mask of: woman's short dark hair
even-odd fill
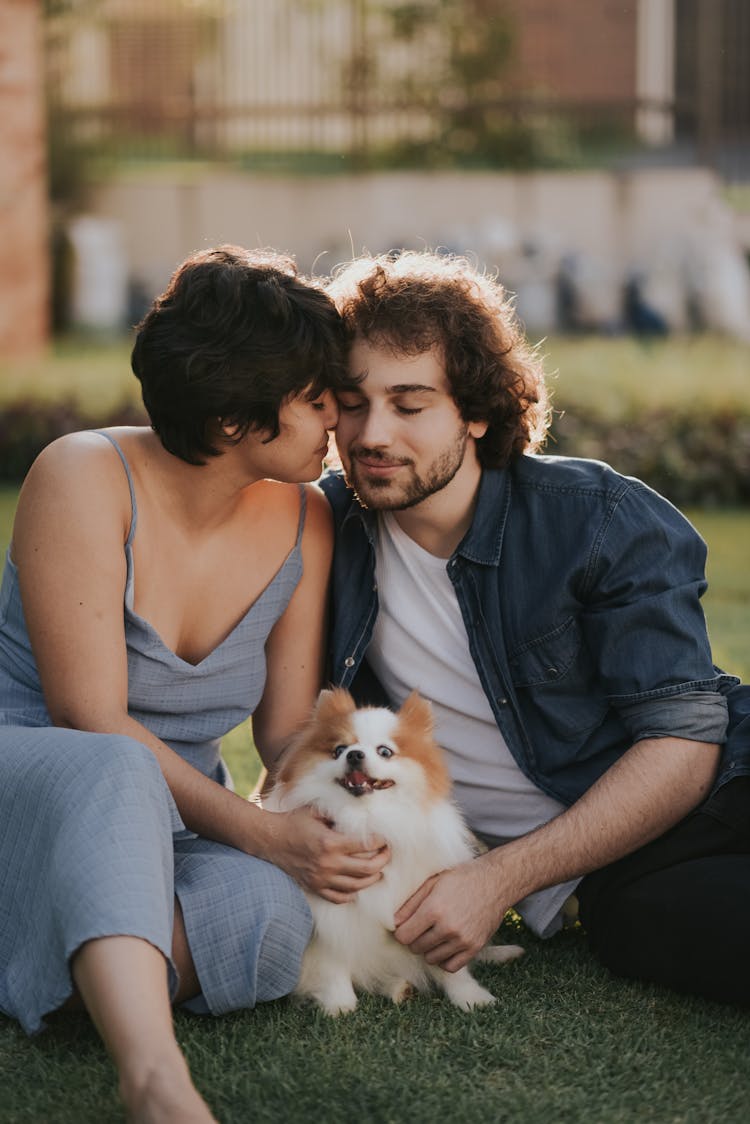
[[[225,245],[192,254],[176,269],[165,292],[156,298],[138,328],[131,359],[133,371],[141,382],[143,400],[152,425],[167,450],[191,464],[205,464],[205,458],[220,454],[219,422],[235,426],[238,440],[250,430],[268,431],[269,440],[279,435],[279,407],[289,399],[303,394],[311,400],[342,383],[345,376],[342,326],[337,312],[322,283],[300,276],[293,260],[275,252]]]
[[[395,254],[360,258],[337,269],[328,288],[340,311],[349,345],[357,336],[400,354],[415,355],[436,347],[441,353],[454,399],[464,421],[487,421],[487,433],[476,443],[480,463],[486,468],[501,468],[523,453],[537,450],[543,442],[549,422],[549,408],[542,364],[515,315],[512,301],[500,283],[459,256],[406,251]]]

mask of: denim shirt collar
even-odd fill
[[[343,518],[341,526],[343,530],[351,522],[355,520],[360,522],[364,529],[370,545],[374,545],[376,537],[377,527],[377,511],[363,507],[356,496],[352,495],[351,502]]]
[[[476,506],[471,526],[457,548],[455,553],[477,564],[494,567],[499,565],[511,498],[512,486],[510,476],[507,470],[486,470],[482,472]]]

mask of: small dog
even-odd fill
[[[384,708],[357,708],[348,691],[338,688],[322,692],[310,721],[286,756],[276,783],[264,807],[282,812],[306,805],[313,807],[340,831],[363,839],[378,833],[388,841],[392,855],[380,881],[359,892],[353,901],[337,905],[309,892],[307,896],[316,926],[304,958],[296,993],[313,999],[331,1016],[356,1008],[355,988],[401,1001],[412,988],[423,992],[436,984],[462,1011],[496,1002],[495,997],[475,980],[467,968],[451,973],[429,963],[393,938],[394,913],[429,876],[476,856],[477,846],[450,797],[450,780],[441,748],[434,741],[431,705],[413,691],[396,714]],[[477,959],[501,963],[523,955],[523,949],[515,945],[487,946]]]

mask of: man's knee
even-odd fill
[[[680,992],[694,994],[718,1001],[750,1005],[750,971],[746,955],[750,934],[750,855],[719,855],[686,862],[645,876],[602,896],[586,922],[590,946],[597,959],[616,975],[662,985]]]

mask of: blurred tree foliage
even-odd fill
[[[517,47],[513,16],[504,0],[413,0],[388,4],[380,0],[360,0],[361,20],[369,33],[361,39],[360,55],[347,81],[350,89],[358,86],[358,99],[363,106],[369,101],[371,92],[388,87],[389,57],[394,47],[409,46],[421,62],[390,82],[391,97],[405,109],[422,104],[439,115],[440,138],[406,139],[379,145],[368,143],[366,163],[380,167],[475,167],[525,169],[572,166],[585,160],[585,150],[625,142],[632,138],[621,121],[593,122],[583,128],[530,95],[520,99],[509,78]],[[425,46],[432,42],[432,57]]]
[[[551,454],[582,457],[606,461],[621,473],[639,478],[680,507],[691,506],[709,507],[750,505],[750,414],[746,409],[719,407],[713,411],[699,404],[693,408],[640,410],[616,418],[605,417],[595,411],[556,410],[550,436],[544,451]]]

